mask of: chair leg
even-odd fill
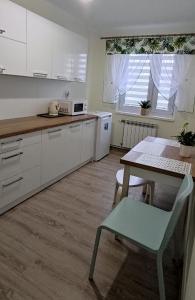
[[[95,267],[96,260],[98,249],[100,238],[102,229],[100,226],[97,230],[95,242],[94,248],[91,261],[89,276],[89,280],[93,280],[93,276]]]
[[[112,206],[114,208],[116,204],[117,199],[117,195],[119,187],[118,181],[117,183],[116,181],[115,189],[114,198]]]
[[[166,300],[165,289],[164,281],[163,270],[162,257],[161,253],[160,256],[158,253],[157,258],[157,266],[158,278],[159,288],[160,300]]]

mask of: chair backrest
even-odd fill
[[[177,223],[182,211],[183,210],[186,199],[192,194],[194,184],[193,186],[193,182],[192,177],[191,175],[186,175],[183,180],[176,197],[175,202],[173,206],[172,210],[170,213],[170,218],[168,226],[163,240],[161,246],[162,249],[165,249],[169,241],[169,240],[173,234]]]

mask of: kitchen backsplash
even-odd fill
[[[20,77],[15,76],[1,75],[0,78],[0,120],[5,119],[21,117],[30,116],[46,112],[50,101],[56,99],[65,99],[65,95],[69,90],[69,99],[86,99],[86,84],[84,83],[71,82],[51,80],[43,79]]]

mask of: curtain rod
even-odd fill
[[[153,38],[151,37],[158,37],[173,36],[189,36],[194,35],[195,37],[195,33],[175,33],[173,34],[163,34],[147,35],[140,35],[124,36],[118,36],[106,37],[102,37],[99,39],[105,40],[119,38],[136,38],[149,37]]]

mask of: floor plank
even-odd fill
[[[91,163],[83,167],[0,217],[0,300],[93,300],[97,299],[106,300],[132,299],[141,300],[159,300],[156,270],[155,257],[140,249],[125,242],[117,242],[110,233],[103,233],[96,266],[95,281],[92,285],[88,280],[89,266],[97,227],[111,210],[114,192],[116,170],[121,168],[119,161],[122,152],[112,151],[110,155],[99,162]],[[172,264],[171,255],[171,245],[165,254],[165,271],[167,299],[174,300],[178,299],[179,282],[178,275],[178,269]],[[157,187],[155,204],[165,209],[171,209],[176,190],[169,188]],[[141,195],[141,188],[135,188],[131,192]]]

